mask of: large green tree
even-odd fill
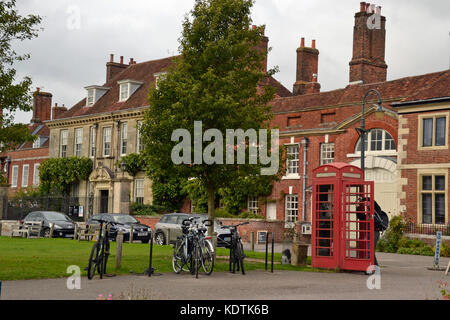
[[[30,92],[30,88],[32,83],[30,77],[25,77],[22,80],[16,81],[16,71],[13,66],[15,62],[27,60],[30,56],[29,54],[21,54],[17,53],[14,47],[19,42],[37,37],[40,23],[42,18],[36,15],[21,16],[16,9],[16,0],[0,0],[0,107],[2,112],[0,112],[0,144],[2,150],[14,148],[22,143],[26,141],[32,141],[35,137],[31,135],[26,125],[13,123],[13,113],[18,110],[25,111],[30,111],[32,107],[32,97]]]
[[[180,140],[172,142],[172,135],[176,129],[183,128],[189,132],[193,140],[199,141],[201,150],[207,152],[210,140],[216,142],[217,136],[196,140],[195,131],[200,121],[202,137],[208,129],[216,129],[225,136],[227,129],[257,130],[268,127],[272,114],[269,102],[273,99],[275,88],[260,85],[265,78],[272,75],[276,70],[266,71],[261,67],[267,53],[257,49],[262,40],[264,27],[252,28],[251,11],[254,0],[196,0],[194,7],[185,18],[179,47],[180,55],[176,58],[165,76],[160,78],[157,87],[150,89],[149,96],[150,107],[146,113],[144,123],[141,130],[145,144],[144,155],[147,166],[147,174],[153,177],[190,177],[198,179],[207,191],[208,197],[208,214],[210,219],[214,218],[216,192],[240,177],[260,174],[261,166],[260,162],[250,164],[248,160],[243,164],[207,163],[200,161],[193,147],[189,154],[182,153],[189,163],[175,164],[172,157],[173,148],[180,145]],[[247,157],[249,152],[248,140],[243,144]],[[215,149],[209,153],[214,157],[220,151]],[[224,142],[222,152],[226,153],[227,146]],[[234,141],[232,147],[238,147]]]

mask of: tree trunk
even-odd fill
[[[215,230],[214,229],[214,224],[215,204],[215,188],[213,187],[208,187],[208,219],[212,221],[213,222],[210,227],[209,225],[208,232],[210,237],[211,236],[213,240],[214,253],[215,252],[216,252],[217,243],[217,239],[214,235]]]

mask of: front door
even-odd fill
[[[268,202],[267,205],[267,219],[270,220],[276,220],[276,202]]]
[[[101,190],[100,193],[100,212],[98,213],[108,213],[109,205],[108,207],[109,201],[109,191],[107,190]]]

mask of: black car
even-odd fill
[[[104,213],[95,215],[90,218],[87,223],[87,229],[90,225],[99,224],[98,219],[105,220],[111,222],[110,233],[110,239],[115,241],[117,236],[118,232],[123,232],[124,241],[129,241],[130,237],[131,227],[133,227],[133,240],[139,240],[143,243],[148,243],[152,236],[152,232],[151,228],[141,223],[136,219],[132,216],[127,214],[116,214]]]
[[[209,217],[205,214],[187,213],[172,213],[168,214],[164,214],[161,218],[159,222],[155,226],[155,243],[160,245],[171,244],[176,242],[177,237],[182,235],[182,228],[181,228],[183,220],[193,217],[196,219],[206,220]],[[228,247],[231,240],[231,233],[229,229],[223,228],[221,227],[222,223],[218,220],[215,220],[214,231],[217,232],[217,247]]]
[[[74,221],[65,214],[59,212],[49,211],[35,211],[30,213],[24,218],[23,222],[42,222],[42,227],[41,236],[45,237],[49,237],[50,233],[50,224],[53,223],[54,224],[53,233],[53,237],[74,238],[74,233],[75,225]]]

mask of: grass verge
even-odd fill
[[[79,266],[84,277],[88,274],[83,270],[87,266],[90,253],[94,242],[81,241],[81,242],[68,239],[49,239],[45,238],[35,239],[0,237],[0,280],[38,279],[68,277],[67,268],[72,265]],[[107,273],[119,274],[142,273],[147,269],[149,261],[149,245],[138,243],[124,243],[122,251],[122,265],[120,269],[115,269],[116,251],[116,243],[111,241],[111,252],[108,262]],[[173,272],[171,260],[173,251],[172,246],[153,246],[153,266],[158,273]],[[245,263],[246,271],[259,270],[265,270],[265,253],[246,251],[246,257],[254,259],[258,259],[262,262],[249,261]],[[296,267],[289,265],[274,264],[274,270],[313,271],[324,271],[311,268],[308,264],[304,267]],[[228,261],[224,259],[218,259],[214,268],[214,272],[228,271]],[[229,256],[229,250],[218,247],[217,256]],[[281,253],[274,253],[274,261],[281,261]],[[269,257],[269,265],[270,269],[270,254]],[[310,264],[310,257],[307,262]]]

